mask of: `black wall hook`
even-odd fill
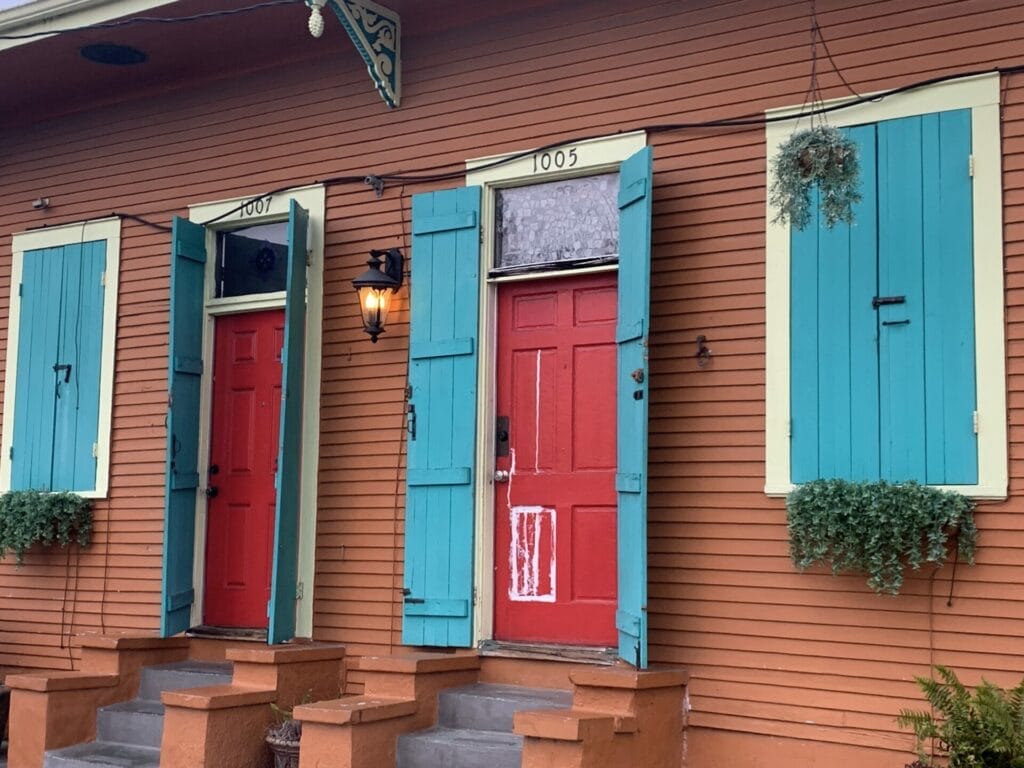
[[[710,360],[712,354],[710,350],[706,345],[706,336],[702,334],[696,337],[696,343],[698,348],[694,356],[697,358],[698,367],[704,368]]]

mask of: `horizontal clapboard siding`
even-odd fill
[[[762,129],[653,133],[655,158],[650,405],[649,592],[651,660],[690,668],[693,744],[703,731],[770,735],[867,748],[864,768],[900,764],[910,744],[892,722],[898,709],[921,701],[911,679],[935,660],[1006,685],[1024,676],[1024,520],[1015,501],[981,507],[979,564],[958,569],[953,606],[947,606],[951,569],[910,577],[901,598],[881,598],[867,592],[861,578],[795,573],[789,561],[782,503],[764,496],[764,134]],[[529,12],[475,24],[473,4],[461,3],[444,28],[421,3],[403,3],[404,106],[386,114],[354,54],[328,66],[310,49],[285,65],[227,80],[209,80],[0,134],[0,345],[6,337],[11,235],[41,222],[26,203],[44,192],[56,204],[46,221],[73,221],[122,209],[166,223],[189,204],[336,176],[426,168],[571,137],[667,123],[747,115],[803,101],[809,71],[807,2],[618,2],[593,0],[573,3],[533,2]],[[344,643],[352,654],[387,652],[400,644],[405,468],[403,407],[408,355],[408,294],[403,290],[381,342],[371,346],[360,328],[349,280],[363,269],[369,248],[410,245],[410,195],[453,183],[389,185],[380,201],[362,183],[332,186],[328,191],[314,636]],[[66,639],[79,631],[157,628],[160,583],[168,275],[167,236],[127,220],[123,227],[110,500],[98,504],[95,544],[78,555],[31,553],[22,568],[0,562],[0,667],[70,668],[76,661]],[[872,91],[942,74],[1019,63],[1024,11],[1016,0],[838,0],[821,7],[820,21],[834,58],[857,91]],[[1005,78],[1003,120],[1011,494],[1024,492],[1024,74]],[[826,99],[846,92],[828,64],[818,65]],[[707,336],[713,363],[700,370],[693,358],[699,333]],[[335,31],[318,44],[343,45]]]

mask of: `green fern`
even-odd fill
[[[13,552],[19,565],[23,562],[25,553],[35,544],[66,546],[74,542],[83,547],[89,545],[92,528],[92,501],[70,492],[53,493],[29,490],[7,492],[0,496],[0,557]]]
[[[927,768],[940,765],[926,749],[931,743],[936,745],[939,759],[947,759],[949,768],[1024,768],[1024,681],[1008,691],[983,680],[972,693],[949,668],[937,664],[935,669],[939,679],[915,678],[935,713],[903,709],[897,719],[901,727],[913,729],[916,740],[915,748],[921,765]]]

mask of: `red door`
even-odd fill
[[[616,463],[615,351],[616,281],[614,273],[505,284],[499,288],[498,317],[497,414],[508,419],[508,455],[497,459],[497,469],[509,472],[508,482],[495,484],[495,637],[501,640],[608,646],[616,644],[616,496],[614,483]]]
[[[208,502],[205,571],[204,625],[224,627],[266,628],[270,594],[281,388],[281,352],[284,336],[284,311],[274,310],[219,317],[216,321],[209,487],[218,489]]]

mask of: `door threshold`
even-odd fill
[[[495,640],[484,640],[479,643],[480,656],[564,661],[587,664],[614,665],[618,660],[617,649],[613,647],[578,646],[553,644],[515,642]]]
[[[266,643],[268,638],[267,629],[255,628],[218,627],[214,626],[201,625],[189,629],[185,634],[189,637],[212,639],[233,640]]]

